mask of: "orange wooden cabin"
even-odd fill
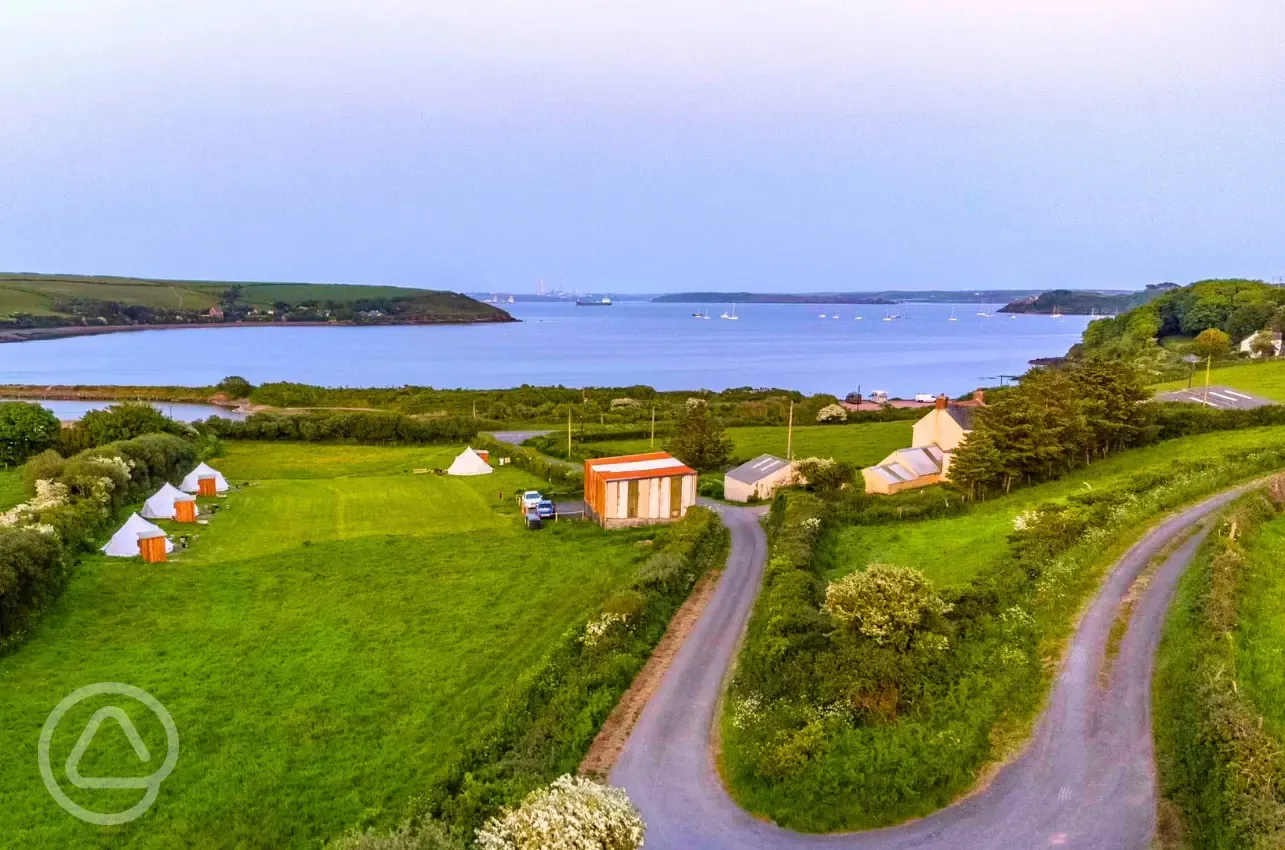
[[[688,507],[695,503],[697,492],[697,472],[666,452],[651,453],[592,459],[585,462],[584,482],[586,511],[603,527],[610,528],[671,522],[684,516]]]
[[[160,563],[166,561],[166,535],[161,531],[145,531],[138,534],[139,553],[145,563]]]
[[[213,475],[203,475],[198,478],[198,492],[201,497],[215,497],[217,494],[217,478]]]
[[[174,504],[176,521],[186,523],[195,523],[197,518],[195,498],[191,496],[175,497]]]

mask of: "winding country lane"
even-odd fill
[[[987,789],[927,818],[883,830],[822,836],[799,834],[753,818],[731,801],[715,769],[712,741],[716,705],[759,588],[768,548],[759,520],[763,510],[715,506],[732,532],[732,545],[727,568],[699,623],[675,658],[660,688],[642,713],[609,780],[627,791],[648,823],[646,846],[663,850],[730,850],[734,848],[952,848],[1147,848],[1154,832],[1156,803],[1150,700],[1155,651],[1168,603],[1179,578],[1207,532],[1200,528],[1168,556],[1134,606],[1132,620],[1112,667],[1109,686],[1103,691],[1098,681],[1108,636],[1122,598],[1155,555],[1245,490],[1242,486],[1208,499],[1173,516],[1150,530],[1113,568],[1074,635],[1048,705],[1025,752],[1000,771]]]

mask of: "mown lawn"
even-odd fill
[[[26,496],[23,486],[21,468],[9,468],[0,470],[0,510],[6,510],[25,500]]]
[[[233,444],[227,457],[213,461],[231,480],[255,482],[227,496],[193,545],[162,567],[94,556],[82,563],[62,597],[24,646],[0,662],[0,782],[2,845],[28,848],[317,847],[361,821],[389,825],[446,766],[462,744],[492,719],[515,682],[558,638],[627,581],[645,549],[632,545],[648,532],[607,533],[587,524],[558,523],[537,534],[523,530],[510,493],[538,482],[514,468],[467,480],[399,471],[444,465],[455,450]],[[149,813],[125,827],[91,827],[64,813],[45,790],[36,764],[39,729],[57,702],[79,687],[102,681],[133,684],[153,694],[172,714],[182,742],[179,761]],[[165,752],[164,734],[147,712],[128,699],[118,700],[138,726],[154,760],[141,767],[116,726],[106,723],[81,764],[83,775],[147,775]],[[51,752],[57,775],[92,712],[112,701],[102,696],[77,705],[58,727]],[[141,792],[78,790],[63,782],[74,800],[107,811],[127,808]]]
[[[1220,385],[1285,403],[1285,358],[1278,358],[1269,361],[1249,362],[1213,368],[1210,372],[1210,384]],[[1169,391],[1187,388],[1189,382],[1185,379],[1160,384],[1155,387],[1156,391]],[[1198,388],[1204,385],[1204,371],[1201,367],[1196,373],[1191,385]]]
[[[893,451],[910,445],[913,421],[896,421],[827,426],[815,425],[795,426],[793,436],[793,453],[795,458],[812,457],[830,457],[860,466],[877,463]],[[733,458],[747,460],[765,453],[784,457],[787,449],[787,429],[783,426],[744,426],[727,428],[727,433],[733,442]],[[620,454],[651,451],[649,439],[634,440],[595,442],[588,444],[596,449],[607,449]],[[664,439],[657,436],[656,449],[663,448]]]
[[[1285,739],[1285,575],[1281,568],[1285,553],[1285,518],[1277,518],[1260,526],[1253,540],[1247,544],[1249,558],[1243,574],[1243,586],[1239,595],[1240,619],[1236,639],[1238,680],[1250,700],[1263,715],[1278,738]]]
[[[1268,427],[1194,436],[1124,452],[1052,482],[1015,491],[1012,495],[980,504],[966,515],[914,523],[849,527],[842,531],[826,578],[833,579],[873,563],[887,563],[920,569],[940,586],[965,582],[1005,554],[1013,520],[1018,514],[1046,501],[1059,501],[1076,492],[1109,485],[1122,478],[1140,472],[1161,471],[1180,458],[1221,454],[1285,445],[1285,427]]]

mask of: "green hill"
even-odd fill
[[[123,277],[0,273],[0,327],[17,328],[92,327],[229,322],[301,321],[388,324],[502,322],[514,320],[507,312],[455,292],[385,286],[168,280]]]

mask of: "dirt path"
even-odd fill
[[[939,850],[963,848],[1148,848],[1156,826],[1156,791],[1150,708],[1151,673],[1164,615],[1176,584],[1207,532],[1193,528],[1244,491],[1244,485],[1215,496],[1174,515],[1155,526],[1116,563],[1076,629],[1048,703],[1024,753],[1000,770],[986,789],[927,818],[884,830],[821,836],[798,834],[752,817],[731,800],[717,772],[713,752],[716,712],[728,670],[759,589],[767,554],[766,541],[755,514],[746,508],[718,507],[732,533],[732,547],[724,574],[685,644],[677,651],[652,699],[642,711],[609,779],[627,790],[648,823],[647,847],[665,850],[756,848],[791,850],[822,847]],[[1117,649],[1107,688],[1099,686],[1108,640],[1122,600],[1157,554],[1164,560],[1133,600],[1132,620]],[[1167,556],[1163,550],[1185,534],[1190,535]]]

